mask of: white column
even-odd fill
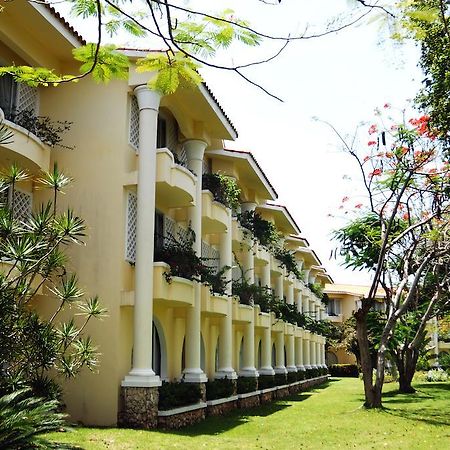
[[[310,369],[311,367],[310,354],[310,341],[309,343],[310,336],[310,332],[305,330],[304,329],[303,338],[303,357],[304,365],[305,369]]]
[[[277,373],[286,373],[285,361],[284,348],[284,332],[279,332],[275,334],[276,358],[276,366],[274,369],[276,374]]]
[[[274,371],[272,365],[272,353],[271,330],[271,325],[268,327],[263,329],[263,333],[261,347],[262,356],[261,367],[258,372],[262,375],[274,375]],[[261,280],[262,286],[271,287],[270,272],[270,263],[268,263],[262,267]]]
[[[309,316],[309,296],[307,293],[303,292],[302,299],[302,313]]]
[[[300,288],[297,292],[297,296],[296,300],[297,310],[298,312],[302,312],[303,311],[302,306],[303,308],[302,301],[302,291]]]
[[[294,285],[292,281],[293,280],[289,280],[286,297],[286,303],[292,305],[294,304]]]
[[[227,315],[221,318],[219,324],[220,337],[219,340],[219,369],[215,376],[217,378],[221,378],[236,379],[237,375],[233,367],[232,360],[232,296],[232,271],[231,269],[233,261],[232,256],[232,248],[231,229],[232,223],[231,210],[229,210],[227,221],[227,232],[221,233],[219,238],[220,256],[220,266],[231,268],[225,271],[224,276],[226,283],[225,291],[227,296]]]
[[[303,338],[298,336],[295,339],[296,366],[298,371],[303,371],[305,370],[304,366],[303,349]],[[301,334],[303,334],[303,331],[301,331]]]
[[[284,289],[283,284],[284,282],[283,278],[285,277],[281,274],[276,278],[275,287],[275,295],[278,299],[283,300],[284,296]]]
[[[296,372],[297,368],[295,362],[295,338],[294,334],[289,334],[291,335],[287,335],[286,358],[287,356],[286,367],[287,371],[290,372]]]
[[[258,377],[258,372],[255,366],[255,328],[254,315],[252,314],[251,321],[245,324],[244,331],[243,365],[239,373],[240,376],[251,377]],[[248,248],[244,248],[243,254],[244,262],[243,260],[244,276],[249,284],[254,284],[255,280],[254,255],[250,244]],[[241,204],[241,210],[244,211],[254,210],[256,206],[256,203],[250,202]]]
[[[315,335],[311,335],[310,342],[310,364],[312,368],[317,368],[316,349],[316,343],[315,341],[316,337]]]
[[[161,385],[160,377],[155,374],[152,367],[152,338],[153,316],[153,279],[154,235],[156,160],[156,144],[158,111],[161,95],[144,85],[134,89],[139,108],[139,146],[138,169],[136,249],[134,317],[133,332],[133,356],[132,369],[122,382],[122,386],[149,387]]]
[[[187,309],[186,320],[186,340],[185,355],[186,367],[184,371],[184,378],[186,382],[193,382],[198,383],[205,382],[208,380],[201,367],[201,358],[200,354],[201,342],[201,284],[194,281],[194,305]],[[188,219],[195,234],[195,240],[193,244],[193,249],[198,256],[201,256],[202,220],[202,211],[201,207],[202,203],[202,163],[205,149],[207,145],[204,141],[192,139],[184,142],[184,148],[186,152],[188,167],[197,175],[195,199],[195,205],[188,208]]]

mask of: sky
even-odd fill
[[[374,109],[388,103],[402,109],[408,100],[413,98],[420,87],[421,75],[417,67],[418,51],[411,43],[397,44],[390,39],[388,25],[373,13],[356,25],[324,37],[297,41],[291,44],[272,62],[248,69],[244,73],[284,100],[279,102],[230,72],[203,68],[202,74],[240,134],[237,141],[226,144],[231,148],[251,151],[279,194],[278,203],[286,206],[335,283],[369,284],[370,274],[343,269],[336,260],[329,257],[336,244],[330,240],[332,231],[346,223],[339,209],[342,198],[348,196],[355,204],[361,201],[356,167],[349,156],[344,153],[337,137],[324,122],[329,122],[344,136],[352,137],[358,124],[363,130],[374,117]],[[257,0],[215,0],[213,13],[231,7],[239,18],[248,19],[254,28],[272,35],[296,35],[323,31],[330,20],[344,21],[349,18],[352,0],[283,0],[279,6],[266,5]],[[253,61],[272,55],[280,47],[278,42],[264,42],[260,47],[245,50],[235,46],[219,54],[220,62],[239,63]],[[89,25],[70,19],[78,31],[89,37]],[[204,8],[211,3],[198,0],[176,2]]]

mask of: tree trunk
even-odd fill
[[[420,353],[415,349],[406,348],[404,351],[397,353],[396,358],[396,364],[398,369],[399,375],[399,392],[404,393],[413,393],[416,391],[412,386],[412,380],[414,376],[416,369],[417,360]]]
[[[361,368],[363,376],[363,380],[365,396],[364,406],[368,408],[379,408],[382,406],[381,401],[381,390],[378,386],[373,384],[373,367],[371,354],[369,346],[367,325],[366,320],[367,314],[361,309],[355,312],[357,337],[359,347],[361,364]]]

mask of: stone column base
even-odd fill
[[[118,417],[118,425],[124,427],[151,429],[158,427],[158,404],[159,396],[158,387],[122,387],[121,392],[120,405]]]

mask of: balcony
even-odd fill
[[[48,171],[50,167],[50,148],[41,142],[41,140],[24,128],[4,118],[3,123],[13,136],[8,142],[0,145],[1,158],[0,159],[0,165],[4,167],[9,166],[15,162],[23,169],[25,169],[32,173],[39,173],[41,170]],[[4,115],[0,108],[0,118]]]
[[[256,317],[255,323],[255,327],[260,328],[269,328],[272,320],[271,313],[261,312],[259,305],[255,305],[255,319]]]
[[[262,265],[269,264],[271,260],[271,256],[269,252],[260,244],[257,244],[254,249],[254,253],[255,265]]]
[[[232,222],[232,238],[233,244],[234,244],[238,246],[244,241],[245,237],[244,238],[244,233],[237,219],[233,217]]]
[[[176,307],[193,306],[194,302],[194,289],[192,281],[178,277],[172,277],[171,283],[168,283],[165,278],[164,273],[169,270],[169,266],[165,263],[159,262],[155,262],[153,270],[153,298],[156,303],[159,303],[167,307]],[[135,296],[135,291],[123,291],[121,295],[121,306],[134,306]]]
[[[213,194],[207,190],[202,190],[202,230],[204,234],[223,233],[227,231],[228,217],[228,209],[220,203],[214,200]]]
[[[156,162],[156,203],[167,208],[174,208],[190,206],[194,204],[196,178],[187,168],[175,163],[172,152],[168,148],[157,149]],[[124,185],[129,186],[138,185],[138,171],[133,171],[125,175]]]
[[[202,286],[201,295],[201,308],[202,314],[212,317],[217,317],[226,316],[228,313],[228,299],[226,296],[222,296],[214,294],[211,294],[209,287]]]
[[[233,312],[232,316],[233,318],[233,322],[238,322],[247,323],[251,322],[254,315],[255,314],[254,309],[252,306],[241,304],[236,300],[233,300]]]

